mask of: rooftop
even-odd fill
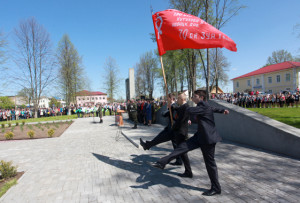
[[[267,66],[261,68],[256,70],[243,75],[232,79],[230,80],[233,80],[248,77],[256,75],[258,75],[266,73],[274,72],[282,70],[296,67],[300,67],[300,62],[299,62],[288,61],[284,62]]]
[[[102,95],[106,95],[108,94],[99,91],[95,91],[93,92],[85,90],[83,90],[79,92],[78,91],[76,95],[79,96],[89,96]]]

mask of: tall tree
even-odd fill
[[[155,81],[157,77],[157,60],[156,56],[151,52],[153,51],[148,51],[140,57],[139,63],[136,66],[136,72],[137,72],[135,80],[137,84],[136,87],[137,87],[136,92],[141,95],[144,94],[148,94],[148,96],[151,100],[153,98],[153,94],[155,83]]]
[[[58,45],[57,55],[59,66],[60,66],[58,74],[60,88],[65,99],[67,105],[71,105],[69,104],[76,101],[76,93],[82,89],[87,86],[87,80],[84,74],[84,70],[82,66],[82,59],[79,55],[75,47],[67,34],[64,34]]]
[[[139,63],[137,63],[135,67],[135,86],[136,94],[137,96],[146,95],[146,80],[143,68],[141,64]]]
[[[182,11],[199,17],[203,19],[207,22],[213,25],[219,29],[225,25],[233,16],[236,16],[239,10],[245,6],[238,5],[238,0],[170,0],[171,7]],[[211,80],[210,59],[210,49],[206,49],[206,55],[203,50],[197,50],[187,49],[183,51],[186,58],[185,63],[187,67],[186,71],[188,80],[188,85],[189,93],[193,92],[196,89],[197,85],[197,69],[199,65],[204,69],[204,76],[206,83],[206,88],[208,93],[211,91],[209,85]],[[201,65],[198,63],[201,62]]]
[[[23,98],[23,102],[24,100],[27,104],[28,101],[28,105],[30,105],[32,100],[33,100],[33,96],[32,93],[33,91],[29,88],[24,88],[20,90],[17,94],[17,96],[19,96]]]
[[[246,6],[239,5],[239,4],[238,0],[214,0],[212,1],[208,0],[204,0],[205,10],[204,14],[205,12],[204,18],[206,22],[214,26],[218,29],[220,30],[224,25],[230,21],[232,17],[236,16],[240,10],[241,9],[245,7]],[[203,56],[200,51],[199,53],[201,58],[202,64],[202,68],[204,69],[207,95],[209,95],[210,95],[211,89],[213,85],[210,86],[211,77],[211,73],[210,66],[211,65],[215,66],[215,70],[216,72],[215,77],[216,87],[218,91],[218,83],[219,79],[218,74],[218,69],[222,67],[218,67],[218,51],[215,51],[215,61],[211,61],[210,59],[210,55],[209,53],[211,49],[207,49],[206,52],[206,62],[205,64]],[[208,96],[207,99],[211,98]],[[212,62],[213,64],[210,63]]]
[[[226,57],[223,54],[222,49],[212,49],[210,53],[211,74],[210,83],[210,87],[213,87],[215,83],[216,85],[216,92],[217,90],[219,82],[220,83],[226,85],[228,81],[228,75],[227,75],[229,64]],[[219,80],[218,81],[218,82],[215,81]]]
[[[291,53],[286,50],[282,50],[284,49],[281,50],[273,51],[271,56],[269,56],[267,60],[267,64],[265,65],[270,65],[279,63],[287,61],[293,61],[293,57],[292,57]]]
[[[186,49],[181,51],[184,57],[183,59],[186,67],[186,75],[188,87],[189,95],[191,98],[191,93],[196,90],[197,85],[197,68],[199,64],[198,56],[199,57],[197,50],[191,49]],[[170,0],[170,5],[171,7],[193,15],[196,16],[200,17],[203,13],[203,9],[205,5],[205,4],[204,0]]]
[[[214,0],[213,9],[214,15],[214,19],[213,24],[216,28],[220,30],[223,26],[225,26],[228,21],[233,17],[237,15],[239,11],[243,8],[245,8],[245,6],[239,4],[238,0]],[[222,69],[220,61],[224,61],[223,60],[224,56],[222,55],[220,60],[218,58],[219,48],[216,48],[215,52],[215,60],[211,62],[214,64],[215,75],[216,93],[218,93],[219,78],[220,79],[222,80],[219,82],[222,82],[224,74],[219,76],[219,72],[222,74],[225,71],[218,69]]]
[[[119,86],[120,79],[118,78],[119,72],[119,68],[116,62],[113,58],[109,56],[106,60],[104,66],[105,74],[104,78],[104,82],[108,95],[110,102],[113,102],[115,94]]]
[[[37,111],[41,95],[45,89],[55,78],[53,72],[54,66],[54,62],[53,53],[51,49],[51,44],[49,35],[45,28],[41,25],[33,18],[29,18],[19,24],[19,27],[15,29],[15,39],[17,47],[17,51],[15,60],[20,72],[12,74],[12,78],[14,82],[18,84],[23,88],[27,88],[31,90],[35,113],[36,118],[37,116]]]

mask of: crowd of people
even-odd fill
[[[32,108],[13,108],[11,109],[0,109],[0,121],[6,121],[17,120],[33,118],[34,116],[34,109]],[[62,115],[67,115],[68,113],[68,107],[64,107],[66,108],[39,108],[37,114],[38,117],[46,117]]]
[[[134,101],[136,100],[132,100],[127,102],[127,111],[131,120],[135,120],[135,113],[136,115],[136,119],[139,123],[150,126],[154,123],[156,122],[156,117],[155,113],[158,108],[162,105],[162,103],[152,100],[142,100]],[[134,103],[136,105],[131,105]]]
[[[99,104],[92,106],[88,106],[78,107],[74,109],[76,114],[77,114],[78,118],[95,116],[99,117],[99,112],[101,111],[103,116],[104,116],[108,113],[110,115],[115,115],[117,110],[126,110],[126,104],[124,103],[115,103],[111,104],[110,103],[106,104]]]
[[[84,117],[89,116],[87,117],[98,115],[97,110],[98,112],[99,105],[98,105],[93,106],[79,107],[73,106],[67,107],[63,107],[57,108],[59,107],[47,108],[38,108],[37,115],[38,118],[44,117],[48,117],[65,115],[69,115],[77,114],[79,118],[80,117]],[[32,108],[23,108],[1,109],[0,107],[0,121],[8,121],[26,119],[34,118],[35,117],[34,108],[30,107]],[[105,116],[106,112],[109,112],[109,115],[112,115],[118,109],[125,110],[126,108],[126,103],[116,103],[112,104],[108,104],[102,105],[102,108],[103,116]]]
[[[239,106],[245,108],[273,108],[294,107],[298,107],[300,103],[299,100],[299,91],[293,94],[290,92],[285,91],[285,92],[274,94],[268,94],[256,92],[250,91],[252,92],[246,93],[239,93],[241,92],[233,93],[228,93],[216,95],[213,97],[216,99],[220,99]]]

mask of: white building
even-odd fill
[[[45,97],[40,97],[39,104],[39,108],[49,108],[50,106],[49,107],[50,99],[51,98]]]
[[[78,92],[76,98],[76,104],[80,107],[89,106],[93,106],[101,103],[102,104],[106,104],[107,102],[107,94],[102,92],[96,91],[97,92],[92,92],[85,90]]]

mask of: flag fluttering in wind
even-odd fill
[[[225,34],[203,20],[195,16],[173,9],[169,9],[164,11],[158,12],[152,15],[154,26],[157,43],[160,56],[166,53],[166,51],[171,50],[183,49],[190,48],[194,49],[215,48],[222,48],[224,47],[232,51],[237,51],[236,45],[234,41]]]

